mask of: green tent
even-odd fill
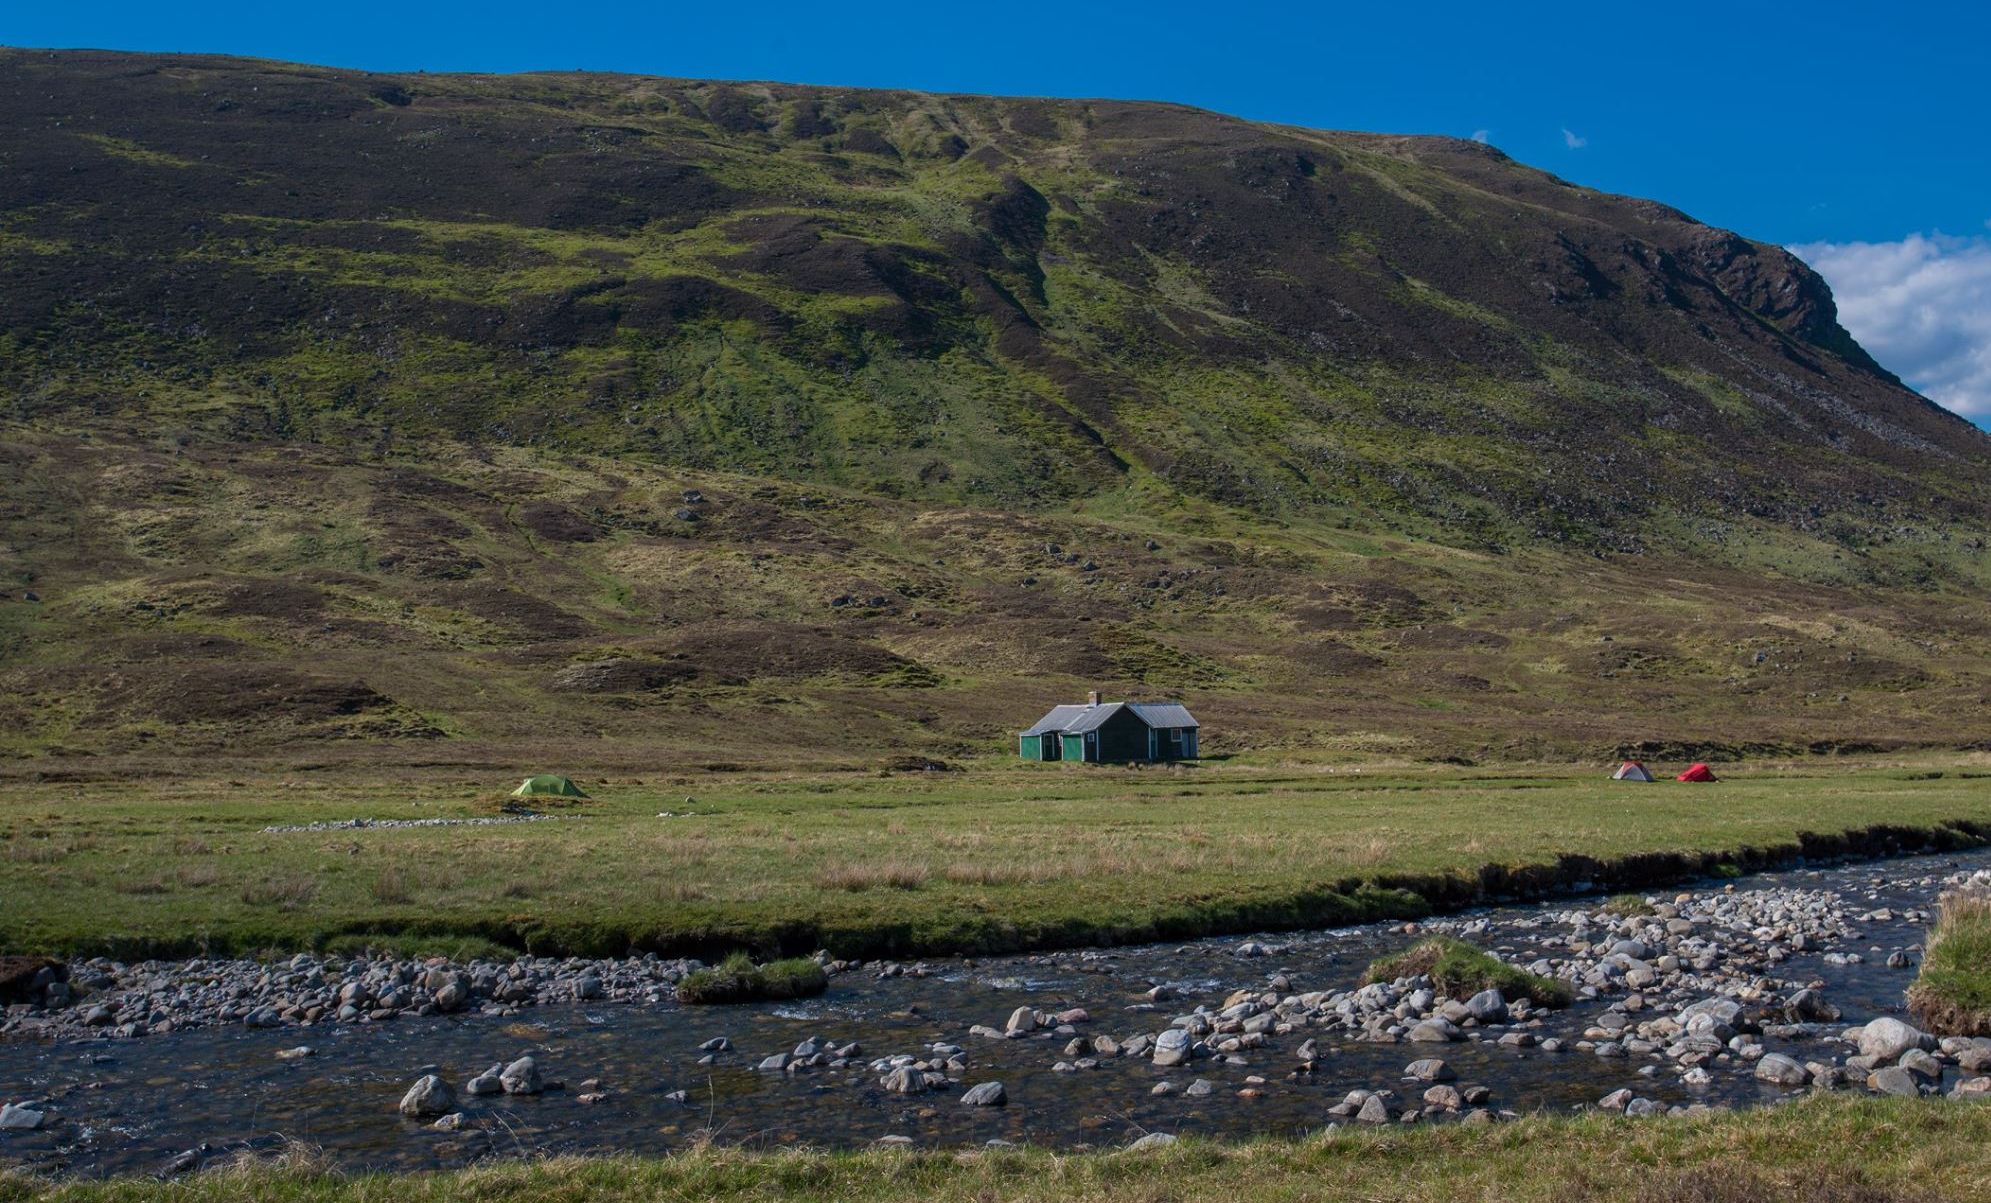
[[[544,774],[527,778],[511,795],[515,797],[551,796],[586,798],[586,794],[569,778],[552,774]]]

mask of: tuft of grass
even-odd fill
[[[412,901],[412,892],[405,874],[399,866],[390,865],[382,870],[373,883],[371,895],[375,901],[384,905],[406,905]]]
[[[822,889],[858,892],[882,888],[914,891],[926,884],[932,875],[929,867],[911,862],[891,861],[877,864],[867,863],[827,865],[819,874],[816,882]]]
[[[317,883],[313,878],[298,875],[267,878],[245,885],[240,894],[243,904],[253,907],[271,907],[283,911],[293,911],[309,905],[317,895]]]
[[[1508,1000],[1526,998],[1539,1006],[1567,1006],[1573,997],[1569,984],[1531,973],[1508,964],[1468,942],[1445,936],[1430,936],[1402,952],[1373,960],[1364,973],[1362,983],[1386,982],[1422,974],[1430,977],[1435,987],[1454,998],[1464,998],[1489,988],[1498,988]]]
[[[695,971],[681,980],[676,991],[678,1001],[689,1004],[725,1004],[798,998],[822,993],[828,986],[827,975],[819,965],[809,958],[794,958],[758,965],[744,952],[735,952],[718,965]]]
[[[1940,899],[1937,921],[1928,934],[1923,964],[1907,995],[1911,1010],[1927,1029],[1939,1035],[1991,1036],[1991,891],[1973,892],[1952,891]]]
[[[1655,907],[1641,895],[1627,893],[1614,896],[1607,900],[1600,909],[1607,913],[1623,917],[1649,916],[1655,913]]]

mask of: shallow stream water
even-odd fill
[[[1623,1086],[1667,1103],[1747,1104],[1774,1101],[1787,1093],[1752,1079],[1745,1065],[1722,1068],[1707,1087],[1686,1087],[1668,1065],[1642,1076],[1649,1059],[1605,1060],[1579,1050],[1551,1053],[1474,1041],[1438,1046],[1355,1042],[1309,1029],[1271,1038],[1240,1067],[1209,1060],[1162,1070],[1145,1058],[1105,1057],[1096,1069],[1056,1073],[1068,1036],[989,1041],[967,1034],[975,1023],[999,1027],[1016,1006],[1087,1009],[1080,1035],[1158,1033],[1176,1015],[1284,973],[1293,992],[1350,989],[1369,960],[1414,940],[1394,925],[989,959],[927,961],[931,976],[882,978],[864,970],[835,977],[827,995],[797,1004],[699,1008],[566,1005],[532,1008],[512,1020],[485,1016],[405,1018],[382,1024],[279,1029],[214,1028],[135,1039],[0,1043],[0,1101],[43,1100],[63,1121],[39,1132],[0,1132],[0,1163],[69,1174],[156,1173],[179,1153],[206,1145],[208,1158],[304,1140],[350,1169],[451,1167],[494,1155],[673,1151],[707,1132],[721,1144],[851,1146],[900,1135],[921,1146],[976,1145],[995,1139],[1052,1146],[1117,1145],[1154,1130],[1231,1137],[1296,1133],[1325,1126],[1327,1109],[1355,1088],[1422,1091],[1402,1078],[1410,1060],[1440,1055],[1465,1083],[1490,1086],[1494,1108],[1523,1112],[1584,1106]],[[1891,907],[1893,919],[1858,923],[1858,935],[1795,956],[1768,971],[1787,981],[1815,981],[1843,1015],[1832,1031],[1900,1010],[1913,970],[1885,968],[1888,951],[1919,948],[1923,926],[1901,912],[1931,907],[1943,876],[1991,866],[1991,851],[1761,874],[1732,883],[1738,891],[1783,887],[1836,890],[1855,914]],[[912,1097],[885,1092],[868,1063],[793,1075],[755,1070],[760,1060],[810,1039],[861,1043],[864,1060],[958,1044],[969,1064],[956,1088]],[[1582,901],[1487,909],[1422,925],[1446,931],[1484,922],[1471,938],[1522,964],[1567,927],[1521,925]],[[448,1134],[397,1114],[399,1097],[421,1072],[436,1072],[456,1088],[472,1128]],[[492,1065],[528,1053],[564,1088],[535,1097],[462,1098],[461,1083]],[[1548,1013],[1536,1034],[1574,1041],[1610,1004],[1607,998]],[[1008,1106],[972,1109],[957,1102],[962,1089],[993,1079],[1006,1084]],[[1802,1061],[1849,1052],[1840,1042],[1765,1040]],[[1160,1079],[1208,1079],[1215,1089],[1200,1098],[1150,1093]],[[1314,1075],[1294,1077],[1296,1047],[1311,1035],[1326,1049]],[[700,1044],[723,1035],[735,1048],[699,1066]],[[609,1097],[589,1106],[575,1087],[598,1078]],[[1159,982],[1175,985],[1180,997],[1152,1005],[1144,993]],[[1270,956],[1238,956],[1247,938],[1273,946]],[[1861,964],[1827,964],[1828,952],[1861,954]],[[310,1045],[317,1055],[285,1061],[278,1051]],[[1237,1095],[1254,1074],[1260,1098]]]

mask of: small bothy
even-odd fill
[[[1085,704],[1055,706],[1031,727],[1019,733],[1019,754],[1023,759],[1039,761],[1154,762],[1197,758],[1200,725],[1184,706],[1173,702],[1101,702],[1096,691]]]

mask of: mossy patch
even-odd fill
[[[1511,1000],[1525,998],[1539,1006],[1567,1006],[1573,995],[1567,983],[1527,972],[1502,961],[1475,945],[1447,936],[1431,936],[1404,951],[1373,960],[1364,973],[1362,983],[1385,982],[1427,974],[1436,988],[1449,996],[1462,999],[1492,987]]]
[[[827,975],[820,965],[810,958],[792,958],[757,965],[746,953],[733,953],[718,965],[694,971],[681,980],[676,989],[678,1001],[688,1004],[725,1004],[779,1000],[811,996],[822,993],[828,986]]]

